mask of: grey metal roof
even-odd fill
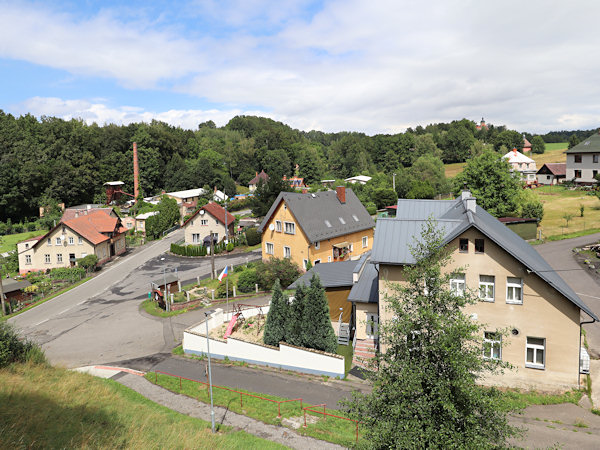
[[[569,154],[580,153],[600,153],[600,133],[595,133],[575,146],[565,152],[565,153]]]
[[[3,278],[2,281],[3,290],[5,294],[10,292],[14,292],[25,288],[32,285],[28,280],[17,280],[10,278]]]
[[[284,201],[298,222],[298,224],[311,243],[375,227],[375,223],[352,189],[346,188],[345,203],[340,202],[335,191],[324,191],[311,194],[306,194],[287,192],[280,193],[260,225],[259,231],[263,232],[280,201]]]
[[[378,303],[379,299],[378,280],[378,267],[374,264],[367,263],[357,283],[353,285],[348,297],[348,301],[363,303]]]
[[[540,277],[591,317],[598,321],[597,317],[560,276],[537,252],[534,248],[506,226],[482,208],[477,205],[475,213],[468,211],[463,201],[459,198],[447,204],[446,212],[440,210],[438,205],[429,208],[442,218],[436,221],[444,236],[444,243],[448,243],[471,227],[476,228],[519,261],[530,271]],[[374,240],[371,262],[386,264],[412,264],[416,261],[410,252],[410,247],[420,240],[422,230],[427,218],[407,220],[398,215],[393,219],[378,219]],[[424,211],[428,208],[416,205]],[[407,210],[409,205],[403,205]],[[453,217],[449,221],[446,217]]]
[[[165,279],[167,284],[170,284],[179,281],[179,279],[178,275],[171,273],[166,273],[163,277],[163,275],[158,276],[152,283],[158,286],[161,286],[165,284]]]
[[[295,289],[302,284],[309,286],[313,274],[317,274],[319,276],[321,283],[325,288],[342,287],[348,287],[353,285],[353,271],[356,266],[357,261],[344,261],[340,262],[322,263],[315,265],[303,275],[291,284],[287,289]]]

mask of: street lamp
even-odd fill
[[[208,364],[209,386],[210,393],[211,411],[211,423],[212,433],[215,433],[215,418],[213,402],[212,378],[211,367],[211,361],[209,343],[208,316],[214,312],[213,310],[209,310],[204,312],[205,316],[206,332],[207,352],[208,358]]]
[[[163,295],[163,299],[165,303],[165,308],[166,312],[170,312],[170,307],[167,296],[167,292],[166,273],[166,268],[164,262],[163,265],[163,274],[164,284]],[[165,261],[165,257],[163,257],[159,259],[161,260],[159,261]]]

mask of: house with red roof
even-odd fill
[[[262,169],[260,173],[256,172],[256,176],[249,182],[249,190],[250,192],[254,192],[257,188],[259,182],[261,179],[265,183],[269,180],[269,176],[263,171]]]
[[[566,179],[566,163],[545,163],[537,172],[537,180],[539,184],[552,185],[564,182]]]
[[[18,243],[17,247],[19,256],[19,272],[22,274],[33,271],[44,271],[55,268],[76,266],[76,260],[95,253],[101,265],[113,257],[126,251],[125,234],[126,228],[122,226],[120,218],[115,216],[112,208],[101,208],[103,209],[88,210],[84,215],[63,219],[46,234]]]
[[[224,240],[227,233],[230,237],[234,235],[234,227],[235,217],[218,204],[211,201],[197,210],[189,219],[185,221],[182,227],[184,231],[186,245],[202,245],[206,239],[208,244],[210,244],[210,233],[218,241]]]

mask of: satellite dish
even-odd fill
[[[205,210],[201,209],[203,210],[200,210],[200,215],[204,215],[205,214]]]
[[[272,222],[269,226],[269,230],[272,231],[274,231],[275,227],[273,223]]]

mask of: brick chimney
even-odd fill
[[[336,186],[336,191],[337,197],[340,202],[340,203],[345,204],[346,200],[346,188],[343,186],[338,186],[337,188]]]

